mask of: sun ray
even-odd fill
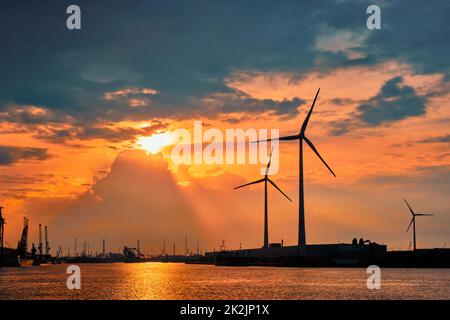
[[[174,143],[174,139],[173,135],[169,132],[164,132],[162,133],[157,133],[150,136],[144,136],[138,137],[137,142],[137,147],[142,149],[149,153],[155,154],[161,151],[165,147],[170,145]]]

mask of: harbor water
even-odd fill
[[[67,264],[47,265],[38,267],[0,268],[0,299],[217,299],[450,299],[450,269],[381,269],[381,288],[369,290],[366,285],[369,276],[364,268],[284,268],[262,267],[219,267],[208,265],[191,265],[172,263],[113,263],[111,264],[80,264],[81,276],[81,290],[68,290],[67,285]]]

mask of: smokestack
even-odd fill
[[[50,254],[50,250],[48,238],[48,227],[46,226],[44,227],[45,237],[45,254],[48,255]]]
[[[188,253],[188,243],[187,245],[188,239],[186,234],[185,239],[185,254],[187,257]]]
[[[167,241],[163,240],[163,245],[162,254],[163,256],[166,255],[166,242]]]
[[[105,251],[105,239],[103,239],[103,245],[102,252],[104,256],[106,252]]]
[[[42,255],[43,253],[42,235],[42,227],[40,223],[39,226],[39,238],[38,251],[39,255]]]
[[[197,239],[197,255],[199,255],[200,254],[199,249],[199,242]]]
[[[176,256],[176,246],[174,241],[173,246],[173,256]]]
[[[75,238],[74,249],[74,255],[77,256],[78,255],[77,252],[77,238]]]
[[[137,240],[137,250],[140,255],[140,242],[141,241]]]

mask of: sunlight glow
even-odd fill
[[[169,132],[163,132],[165,133],[160,133],[154,134],[148,137],[138,137],[137,143],[138,147],[139,147],[147,152],[154,154],[155,154],[159,152],[165,147],[170,145],[174,143],[174,139],[171,133]]]

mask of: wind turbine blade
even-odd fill
[[[271,149],[271,151],[268,164],[267,167],[267,169],[269,169],[271,164],[273,150],[273,146]]]
[[[270,179],[267,180],[281,193],[291,202],[293,201],[277,186],[271,179]]]
[[[335,173],[333,171],[328,165],[325,161],[321,156],[315,147],[309,139],[305,136],[303,137],[306,142],[310,147],[313,150],[323,163],[333,175],[334,176],[336,177]]]
[[[316,94],[310,109],[302,125],[300,133],[303,134],[304,134],[305,131],[309,121],[311,115],[316,102],[318,96],[320,91],[320,88],[319,88]]]
[[[414,218],[413,218],[408,226],[408,227],[406,231],[408,232],[413,222]]]
[[[273,151],[273,147],[272,146],[271,151],[268,164],[266,168],[265,174],[267,177],[271,163],[272,155]]]
[[[414,214],[417,216],[433,216],[433,214],[430,214],[425,213],[421,214]]]
[[[289,136],[279,137],[279,139],[277,139],[283,141],[298,140],[300,137],[300,135],[296,134],[298,135],[293,135]]]
[[[412,215],[414,216],[415,214],[408,202],[407,202],[405,198],[404,201],[408,207]]]
[[[249,143],[256,143],[265,142],[281,140],[282,141],[297,140],[301,137],[298,134],[296,135],[287,136],[276,138],[272,138],[263,140],[253,141]]]
[[[261,183],[259,182],[264,182],[265,180],[265,178],[255,181],[242,185],[239,186],[234,188],[235,189],[237,189],[247,186],[254,184]]]

